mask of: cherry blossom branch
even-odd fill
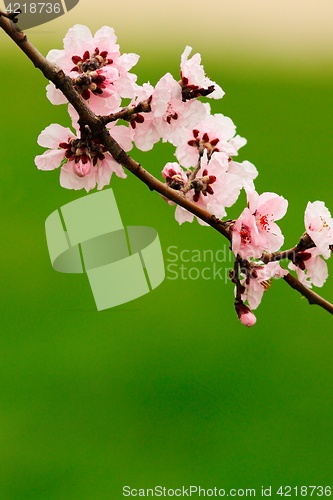
[[[101,121],[89,108],[75,89],[71,78],[65,75],[64,72],[55,65],[49,62],[28,40],[22,31],[8,20],[0,16],[0,26],[20,48],[32,62],[36,68],[40,69],[46,78],[54,83],[56,87],[60,89],[67,99],[74,107],[80,117],[80,126],[87,125],[90,129],[94,137],[100,140],[100,141],[112,155],[115,160],[130,171],[148,186],[151,191],[157,191],[163,196],[173,201],[200,218],[219,232],[230,241],[231,239],[229,225],[212,214],[185,198],[183,194],[171,188],[157,179],[148,172],[138,163],[127,154],[112,137]]]
[[[9,14],[4,12],[0,10],[0,17],[2,16],[6,18],[11,20],[13,23],[17,23],[18,21],[17,17],[21,12],[21,10],[19,9],[14,12],[10,13]]]
[[[93,136],[101,142],[117,162],[126,168],[148,186],[151,191],[155,190],[164,197],[176,203],[201,219],[231,241],[231,236],[233,221],[222,221],[213,214],[201,208],[196,204],[186,199],[183,192],[171,188],[154,177],[124,151],[109,133],[105,126],[108,123],[120,118],[126,119],[133,118],[134,113],[148,111],[149,102],[141,103],[135,108],[126,108],[115,114],[111,114],[106,117],[97,117],[89,108],[74,87],[72,79],[64,74],[62,70],[47,60],[28,40],[25,34],[11,21],[13,17],[0,11],[0,26],[28,57],[36,68],[40,69],[44,76],[56,86],[73,106],[79,115],[80,130],[85,133],[87,126]],[[310,304],[316,304],[333,314],[333,305],[328,302],[317,294],[300,283],[300,281],[289,273],[283,278],[291,287],[307,298]],[[297,246],[285,252],[264,255],[264,262],[286,258],[297,248],[299,252],[301,247]],[[244,306],[247,310],[240,313],[248,315],[248,307]],[[186,99],[194,97],[189,93]]]
[[[293,274],[288,273],[288,274],[282,278],[288,283],[288,285],[297,291],[307,299],[310,305],[316,304],[321,307],[327,311],[331,314],[333,314],[333,304],[332,304],[310,289],[301,284],[299,280],[292,275]]]
[[[180,191],[184,194],[185,194],[194,187],[193,182],[192,182],[195,178],[201,167],[201,160],[203,153],[202,147],[199,152],[199,156],[198,161],[196,167],[192,170],[188,170],[186,173],[188,177],[188,180],[185,186],[180,189]]]
[[[236,286],[236,290],[234,304],[236,313],[238,316],[242,324],[249,327],[254,325],[256,321],[256,318],[248,306],[244,304],[242,299],[242,295],[244,288],[241,283],[239,275],[240,267],[244,261],[237,255],[234,261],[234,269],[230,276],[231,280]]]
[[[288,250],[271,253],[264,253],[260,259],[265,263],[286,259],[294,261],[296,256],[299,252],[303,252],[308,249],[315,247],[315,245],[313,241],[307,233],[305,232],[300,239],[299,243],[294,247]]]
[[[236,286],[236,290],[235,299],[236,302],[242,302],[241,298],[242,292],[242,286],[240,282],[239,273],[239,268],[241,261],[240,257],[238,256],[237,256],[234,261],[234,269],[232,273],[231,280]]]

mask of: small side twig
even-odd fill
[[[151,100],[150,98],[141,102],[135,106],[131,107],[126,107],[116,113],[112,113],[106,116],[99,116],[99,121],[100,119],[101,124],[105,126],[106,124],[122,119],[126,121],[130,121],[135,118],[137,114],[142,113],[146,113],[151,111],[150,104]]]

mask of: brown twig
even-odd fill
[[[333,315],[333,304],[332,304],[310,289],[301,284],[299,280],[289,273],[282,278],[288,283],[288,285],[297,291],[307,299],[310,305],[316,304],[324,309]]]
[[[106,116],[100,116],[99,119],[103,125],[107,125],[105,124],[116,121],[119,119],[122,119],[126,121],[130,121],[135,118],[138,113],[143,113],[152,111],[150,105],[151,100],[150,98],[141,102],[137,105],[132,107],[126,107],[116,113],[112,113]]]
[[[7,14],[0,12],[0,26],[28,57],[36,68],[40,69],[44,76],[58,87],[80,116],[80,126],[84,128],[87,125],[95,138],[99,139],[116,161],[126,168],[148,186],[151,191],[155,190],[163,196],[175,202],[211,226],[231,241],[232,224],[228,221],[222,221],[212,214],[185,198],[184,194],[169,187],[155,178],[125,152],[122,149],[109,133],[105,126],[109,122],[114,121],[116,114],[98,118],[89,108],[73,86],[72,79],[64,74],[62,70],[47,60],[28,40],[25,34],[8,18]],[[328,302],[317,294],[300,283],[300,281],[289,273],[283,278],[291,287],[307,298],[310,304],[316,304],[333,314],[333,305]],[[132,110],[126,108],[120,112],[127,116]],[[278,260],[276,253],[274,259],[270,253],[266,257],[271,256],[272,260]]]
[[[296,256],[298,252],[303,252],[308,249],[315,247],[315,244],[309,235],[305,232],[300,239],[299,243],[294,247],[290,249],[284,251],[271,253],[265,253],[261,256],[261,260],[266,263],[279,260],[288,259],[294,262]]]
[[[185,186],[179,190],[185,195],[189,190],[191,190],[193,188],[193,184],[192,182],[195,178],[201,167],[201,164],[202,152],[199,153],[199,158],[196,166],[193,171],[189,170],[186,173],[188,177],[188,180]]]

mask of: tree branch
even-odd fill
[[[315,304],[323,308],[330,313],[333,314],[333,304],[332,304],[310,289],[305,286],[301,284],[299,280],[289,273],[282,278],[288,283],[288,285],[297,291],[307,299],[310,305]]]
[[[141,102],[137,105],[132,107],[126,107],[116,113],[112,113],[106,116],[100,116],[99,118],[102,124],[105,125],[108,123],[116,121],[119,119],[122,119],[126,121],[130,121],[135,118],[137,114],[151,111],[150,103],[151,99],[146,100]]]
[[[104,125],[119,118],[129,118],[134,109],[125,109],[116,114],[98,118],[89,108],[75,89],[71,78],[65,75],[63,71],[55,65],[49,62],[28,40],[26,35],[9,19],[7,14],[0,11],[0,26],[28,57],[36,68],[40,69],[44,76],[58,87],[80,116],[80,127],[88,125],[94,137],[100,140],[116,161],[126,168],[147,185],[151,191],[155,190],[163,196],[181,206],[208,224],[231,241],[232,221],[222,221],[212,214],[185,198],[184,194],[167,186],[153,176],[127,154],[112,137]],[[283,279],[294,289],[307,298],[310,304],[316,304],[333,314],[333,305],[328,302],[317,294],[300,283],[300,281],[289,273]],[[295,250],[298,246],[288,251],[274,254],[264,254],[264,261],[277,260],[285,258],[284,254]],[[144,113],[147,109],[140,109]]]

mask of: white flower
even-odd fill
[[[318,249],[320,254],[326,259],[330,257],[331,251],[329,246],[333,244],[333,220],[329,211],[323,201],[316,201],[312,203],[308,202],[305,212],[304,219],[307,234],[310,236]]]

